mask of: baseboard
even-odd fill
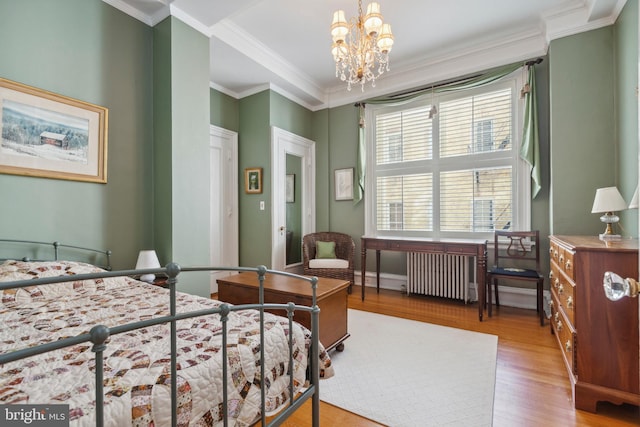
[[[500,305],[505,306],[535,310],[537,305],[536,300],[536,290],[529,288],[521,288],[499,285]],[[407,277],[404,275],[398,275],[385,273],[381,273],[380,278],[380,288],[406,292]],[[376,280],[375,273],[366,272],[365,286],[376,288]],[[547,319],[550,316],[549,303],[550,296],[549,291],[544,290],[543,304]],[[470,283],[469,298],[471,302],[477,302],[477,283]],[[362,284],[361,277],[361,273],[356,273],[356,282]]]

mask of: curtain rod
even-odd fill
[[[477,77],[483,73],[476,73],[464,77],[452,79],[428,86],[403,92],[395,93],[397,94],[390,95],[391,98],[395,97],[408,95],[413,93],[422,91],[426,89],[433,89],[448,85],[454,83],[460,82],[470,78]],[[522,64],[528,67],[539,64],[543,62],[543,57],[538,57],[538,58],[526,61]],[[354,104],[355,107],[360,107],[362,104],[363,108],[367,101],[362,101]]]

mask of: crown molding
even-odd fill
[[[275,52],[230,21],[225,19],[217,23],[211,27],[211,35],[216,38],[237,50],[299,89],[320,102],[324,102],[326,98],[326,94],[319,85],[308,76],[293,65],[285,60]]]

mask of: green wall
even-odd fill
[[[91,247],[112,249],[114,268],[132,268],[135,264],[138,251],[152,244],[151,184],[152,120],[152,28],[98,0],[48,0],[4,1],[0,3],[0,60],[0,76],[42,89],[109,108],[107,184],[100,184],[0,174],[0,198],[3,202],[0,225],[0,235],[4,238],[44,240]]]
[[[171,164],[168,171],[158,170],[154,174],[171,173],[171,184],[163,188],[158,188],[157,197],[162,198],[164,194],[171,194],[171,220],[170,233],[171,251],[161,250],[165,258],[161,262],[174,261],[187,266],[210,265],[210,194],[209,101],[209,41],[207,37],[175,18],[169,18],[171,27],[170,50],[171,77],[170,81],[171,95],[171,104],[155,103],[155,112],[170,109],[171,125]],[[205,272],[185,274],[179,282],[179,289],[205,297],[210,296],[209,274]],[[165,249],[160,243],[160,237],[158,237],[158,248]]]
[[[211,124],[231,131],[238,132],[239,128],[239,115],[238,100],[214,89],[210,89],[210,122]]]
[[[239,100],[239,179],[241,190],[239,200],[240,222],[240,264],[246,266],[271,265],[271,209],[272,190],[271,175],[271,127],[274,126],[309,139],[314,139],[314,114],[309,110],[275,92],[267,90]],[[259,194],[244,194],[244,169],[259,167],[263,169],[263,192]],[[264,210],[258,209],[261,201],[266,205]],[[253,244],[243,244],[243,242],[253,242]]]
[[[551,186],[550,231],[554,234],[596,235],[604,231],[604,225],[599,221],[600,214],[592,214],[591,210],[596,189],[616,185],[628,202],[637,184],[638,168],[637,99],[630,100],[627,91],[634,91],[637,84],[637,12],[637,0],[627,3],[618,25],[602,28],[553,41],[549,48],[551,140]],[[637,236],[637,224],[627,224],[622,234]],[[632,214],[624,214],[623,218],[632,218]]]
[[[616,183],[622,195],[629,203],[638,184],[638,99],[637,95],[638,77],[638,0],[628,0],[614,28],[614,46],[616,57],[614,70],[615,74],[615,93],[616,131],[618,142],[616,155],[617,163],[616,168],[617,172]],[[620,212],[620,223],[623,227],[622,235],[638,237],[638,208]]]

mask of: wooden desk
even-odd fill
[[[344,346],[343,341],[350,336],[347,330],[347,303],[348,295],[347,290],[350,282],[345,280],[325,278],[318,278],[316,293],[316,299],[320,312],[319,320],[320,326],[320,341],[327,351],[334,348],[341,352]],[[264,281],[264,303],[287,303],[292,302],[299,305],[312,306],[312,289],[310,284],[302,280],[284,276],[267,274]],[[259,285],[257,273],[249,272],[244,272],[217,279],[218,287],[218,300],[237,305],[259,303],[258,289]],[[295,313],[295,321],[310,329],[311,316],[309,312],[300,311]],[[281,315],[285,314],[283,310],[277,310],[276,314]]]
[[[372,237],[362,236],[361,241],[361,260],[362,274],[361,278],[362,300],[365,300],[366,254],[368,249],[376,250],[376,281],[377,292],[379,292],[380,276],[380,251],[384,250],[389,251],[437,253],[472,256],[476,258],[477,271],[479,314],[479,320],[482,321],[485,303],[485,284],[487,249],[487,239],[444,239],[422,238],[400,238]]]

